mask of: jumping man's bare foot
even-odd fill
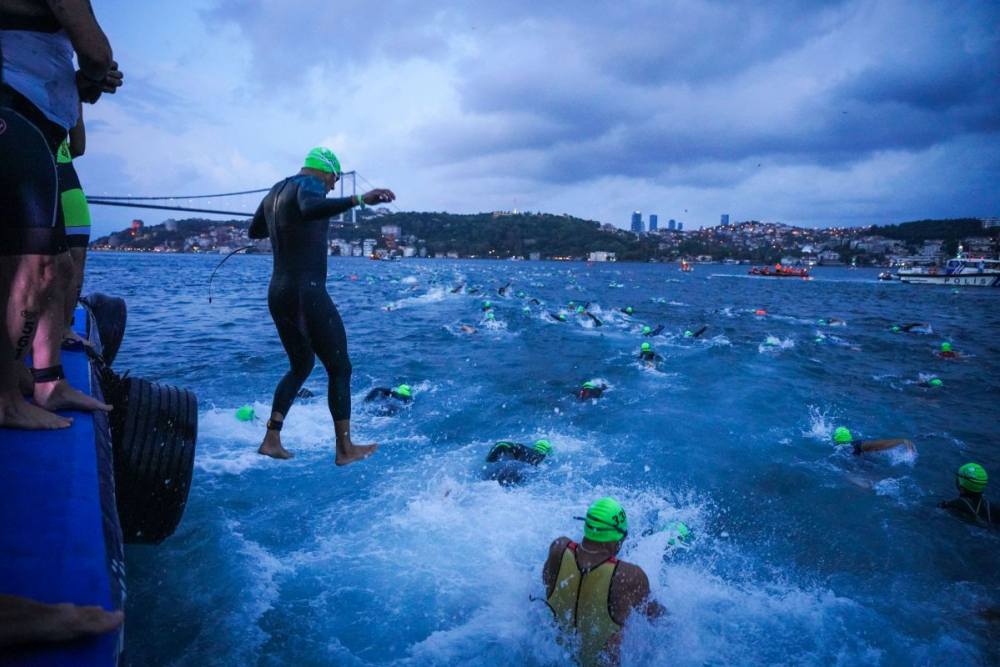
[[[378,446],[377,444],[365,445],[357,445],[351,444],[342,446],[338,443],[335,460],[336,466],[343,466],[368,458],[374,453]]]
[[[16,391],[0,395],[0,427],[28,430],[50,430],[67,428],[71,425],[73,420],[53,413],[29,403]]]
[[[97,410],[108,411],[112,410],[112,406],[102,402],[75,389],[65,380],[58,380],[49,382],[36,382],[34,389],[34,398],[37,405],[48,410],[71,410],[92,411]]]
[[[284,460],[293,458],[294,455],[283,447],[280,440],[280,436],[278,431],[268,430],[260,447],[257,453],[277,459]]]

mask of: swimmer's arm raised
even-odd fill
[[[352,209],[356,204],[356,197],[332,198],[327,198],[321,192],[304,187],[300,187],[298,192],[297,199],[302,218],[307,221],[313,221],[331,217]]]

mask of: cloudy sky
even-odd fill
[[[396,191],[399,209],[473,212],[514,208],[576,215],[626,227],[633,208],[684,221],[689,227],[717,224],[720,214],[812,226],[896,222],[915,218],[1000,215],[1000,2],[889,0],[730,2],[703,0],[620,2],[450,2],[302,0],[174,0],[160,3],[92,0],[127,80],[119,93],[85,109],[89,130],[88,153],[77,165],[87,193],[113,195],[195,194],[265,187],[296,170],[313,145],[326,144],[370,182]],[[157,223],[170,213],[94,207],[97,233],[108,232],[135,216]],[[253,209],[253,197],[211,201],[217,208]]]

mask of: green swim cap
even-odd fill
[[[517,297],[524,297],[525,295],[526,294],[522,291],[518,291],[516,294]]]
[[[236,410],[235,417],[240,421],[249,421],[253,420],[255,416],[255,412],[253,407],[249,405],[244,405]]]
[[[901,329],[898,325],[894,325],[891,329],[892,332],[896,332],[897,333],[901,331]]]
[[[644,334],[651,333],[652,330],[650,326],[646,325],[645,324],[642,328],[642,333]]]
[[[818,343],[822,343],[824,340],[825,339],[821,336],[819,336],[815,338],[815,342]]]
[[[330,149],[323,147],[315,147],[306,156],[303,167],[313,169],[327,173],[341,174],[341,166],[337,157]]]
[[[406,384],[401,384],[392,391],[401,396],[408,398],[412,396],[412,390],[410,386]]]
[[[641,345],[641,351],[646,352],[651,351],[651,347],[650,343],[644,341]]]
[[[824,319],[819,319],[818,322],[819,325],[826,325],[827,323],[828,322]]]
[[[982,493],[987,485],[988,476],[984,468],[978,464],[970,462],[961,466],[956,473],[958,482],[961,487],[973,493]]]
[[[633,312],[633,307],[629,306],[628,306],[624,309],[627,314],[632,314]]]
[[[952,351],[952,347],[950,342],[943,342],[941,345],[941,351],[944,352],[950,352]]]
[[[596,385],[591,381],[587,381],[583,383],[582,387],[585,389],[592,389],[596,388]]]
[[[943,385],[943,381],[938,378],[934,378],[929,381],[929,385],[933,387],[939,387]]]
[[[582,313],[584,312],[584,308],[582,305],[576,307],[576,313]]]
[[[485,309],[492,308],[492,302],[488,300],[487,300],[483,302],[483,308]]]
[[[685,330],[684,335],[686,337],[693,337],[693,332],[689,330]]]
[[[604,497],[594,502],[588,509],[585,520],[584,537],[591,541],[604,543],[621,541],[627,536],[628,528],[627,516],[623,508],[614,498]]]
[[[561,313],[559,314],[558,315],[558,319],[561,321],[565,321],[566,319],[566,315]]]
[[[493,311],[489,311],[486,315],[486,319],[489,320],[493,320],[495,319],[495,315]]]
[[[533,445],[533,449],[538,452],[544,455],[548,455],[552,449],[551,445],[549,441],[545,439],[538,439]]]
[[[848,444],[853,441],[853,437],[850,431],[845,427],[841,426],[836,428],[833,437],[835,442],[840,445]]]

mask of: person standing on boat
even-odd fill
[[[81,101],[93,104],[105,93],[114,93],[123,81],[110,44],[87,0],[40,1],[0,0],[0,219],[0,427],[37,430],[67,428],[73,420],[54,414],[58,410],[108,411],[112,407],[68,385],[62,365],[61,350],[68,309],[75,305],[76,292],[71,287],[73,268],[61,218],[56,214],[59,188],[54,156],[59,146],[78,121]],[[28,379],[23,361],[30,351],[34,367]],[[33,394],[32,405],[23,399],[22,388]],[[18,386],[22,377],[27,386]]]
[[[350,434],[351,397],[350,384],[352,368],[348,353],[346,333],[340,314],[326,291],[329,218],[355,207],[390,202],[396,198],[390,189],[377,189],[352,197],[326,199],[342,173],[339,161],[329,148],[318,147],[310,151],[299,173],[274,185],[258,207],[249,229],[251,239],[269,238],[273,249],[273,270],[268,292],[269,309],[291,367],[278,384],[274,394],[271,414],[259,453],[279,459],[289,459],[293,455],[282,446],[280,432],[294,398],[312,370],[318,355],[328,374],[328,404],[334,423],[337,465],[346,465],[374,454],[377,445],[355,445]]]

